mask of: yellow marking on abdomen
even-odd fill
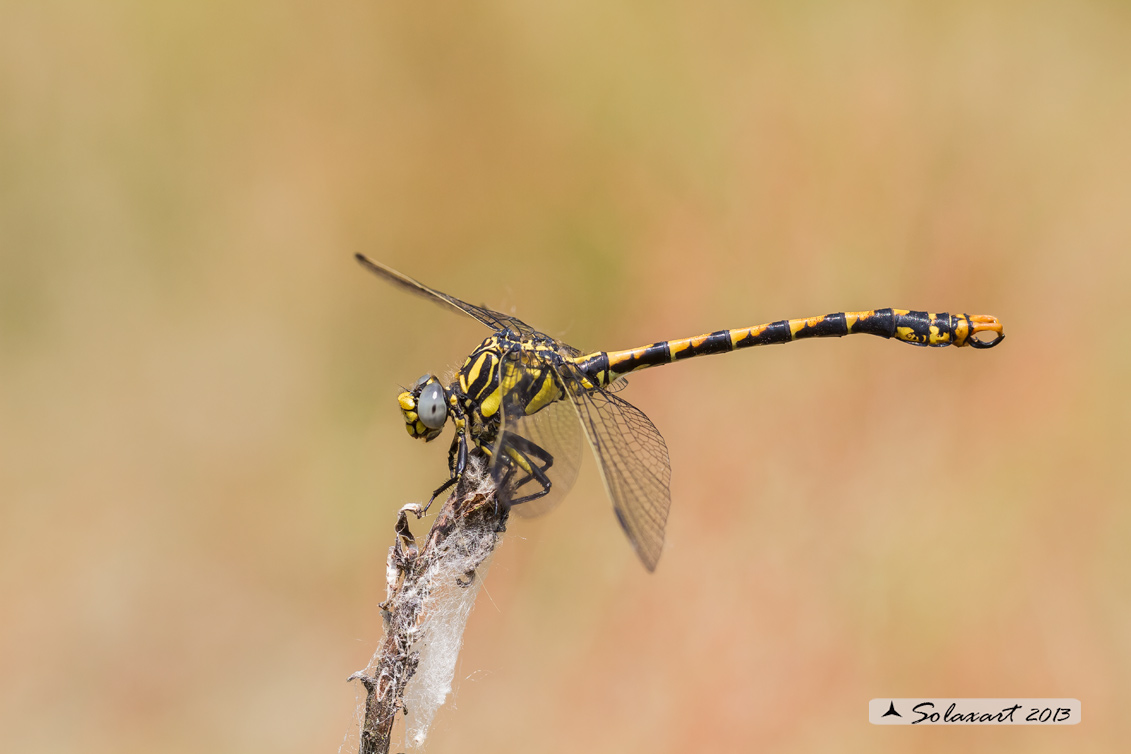
[[[921,342],[911,327],[897,327],[895,337],[900,340],[911,343],[916,343]]]
[[[845,312],[846,328],[847,333],[851,334],[854,326],[861,318],[867,318],[874,315],[874,312],[870,311],[871,312]]]
[[[678,358],[678,354],[690,348],[697,348],[712,334],[706,334],[698,336],[668,341],[669,357],[669,362],[675,362]]]
[[[769,327],[769,323],[745,328],[736,329],[730,331],[731,344],[734,345],[736,341],[750,337],[756,337],[760,335]]]
[[[943,344],[951,343],[951,337],[950,333],[941,333],[937,325],[932,324],[929,328],[929,344],[933,346]],[[935,313],[929,313],[928,316],[932,322],[937,321],[938,318]]]
[[[615,368],[628,361],[640,358],[644,356],[648,349],[648,346],[625,351],[615,352],[608,354],[610,369],[614,371],[620,371]]]
[[[803,319],[795,319],[788,322],[791,334],[791,339],[795,339],[798,332],[807,327],[813,327],[820,323],[825,318],[822,316],[816,316]]]
[[[959,321],[955,329],[955,346],[964,346],[970,332],[970,323],[966,316],[963,315],[959,317]]]
[[[694,338],[685,338],[684,339],[672,340],[668,342],[669,358],[669,362],[675,362],[678,358],[678,354],[686,350],[693,345]]]

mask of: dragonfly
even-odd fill
[[[924,312],[889,308],[777,321],[745,328],[724,330],[622,350],[585,353],[510,316],[442,293],[361,254],[355,256],[362,266],[389,283],[478,321],[493,331],[471,353],[446,387],[435,374],[425,374],[397,397],[409,436],[429,442],[439,437],[450,419],[456,431],[448,452],[449,478],[434,491],[428,505],[467,474],[472,452],[485,457],[502,504],[516,510],[537,513],[552,507],[569,491],[576,477],[586,442],[592,451],[616,518],[646,570],[654,572],[661,554],[670,504],[670,459],[665,441],[647,415],[617,394],[627,383],[626,376],[646,368],[762,345],[787,343],[806,339],[868,334],[920,346],[992,348],[1004,340],[1003,324],[994,316]]]

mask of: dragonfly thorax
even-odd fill
[[[468,357],[460,369],[450,389],[455,397],[455,403],[467,419],[467,431],[477,444],[493,444],[500,420],[499,409],[502,396],[500,369],[504,354],[514,347],[515,343],[512,339],[512,334],[504,330],[497,332],[483,341]]]
[[[563,395],[554,376],[555,366],[561,362],[554,343],[548,338],[526,339],[507,329],[502,329],[485,339],[466,359],[449,391],[454,397],[451,405],[466,421],[466,429],[471,439],[481,447],[493,447],[505,413],[512,421],[517,417],[534,414]]]

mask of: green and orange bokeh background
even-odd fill
[[[351,259],[360,250],[444,291],[509,312],[583,349],[619,348],[788,317],[888,306],[999,315],[1009,337],[995,351],[919,350],[869,337],[805,343],[706,359],[639,375],[624,395],[648,413],[668,440],[673,468],[668,547],[654,576],[644,573],[617,527],[591,460],[566,504],[537,522],[515,521],[495,557],[467,631],[454,700],[440,714],[427,744],[432,752],[1117,752],[1131,739],[1131,425],[1127,303],[1131,263],[1131,8],[1120,2],[483,3],[473,7],[400,2],[87,3],[9,0],[0,12],[0,750],[15,752],[336,752],[353,719],[358,690],[344,679],[365,665],[379,639],[385,556],[398,507],[425,497],[445,476],[446,440],[426,446],[405,436],[395,394],[426,371],[448,374],[486,331],[368,277]],[[1085,721],[1073,728],[873,728],[865,714],[875,696],[1078,697]]]

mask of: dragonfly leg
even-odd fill
[[[449,450],[450,478],[433,492],[430,499],[421,512],[423,516],[437,497],[458,482],[466,468],[468,456],[467,444],[463,433],[457,433]]]
[[[453,476],[433,492],[428,502],[421,511],[421,515],[426,514],[431,505],[438,496],[457,483],[459,476]]]
[[[511,489],[515,491],[533,482],[537,482],[542,487],[535,492],[508,501],[510,507],[543,497],[549,493],[552,485],[545,472],[553,465],[553,456],[539,445],[519,436],[508,437],[507,454],[510,459],[509,468],[503,479],[504,487],[519,470],[525,471],[526,475],[517,481]]]

